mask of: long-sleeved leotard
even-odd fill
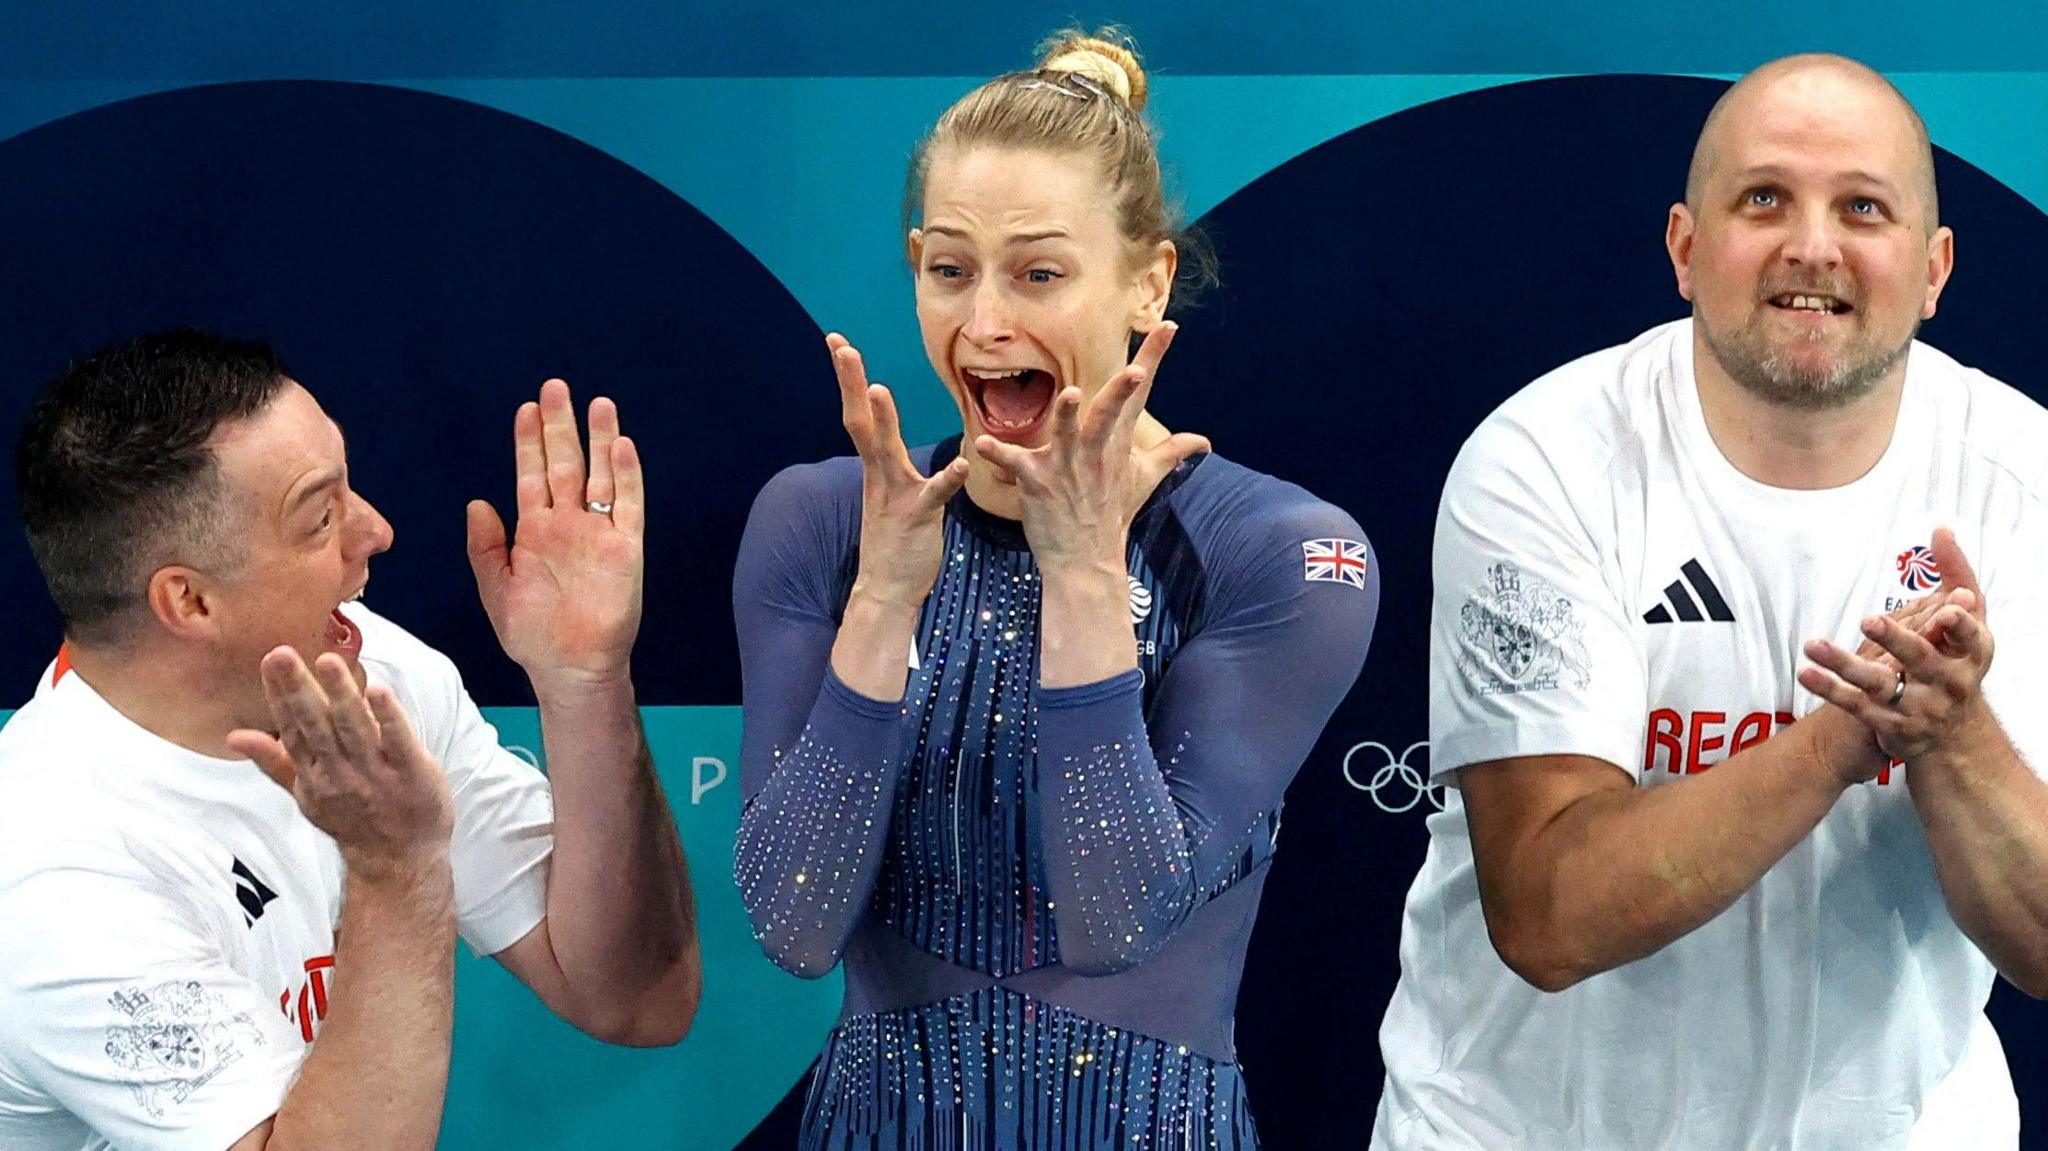
[[[852,457],[787,469],[757,499],[741,548],[734,593],[746,691],[742,818],[734,870],[764,949],[787,970],[815,977],[846,961],[847,1000],[812,1089],[803,1142],[807,1148],[1009,1148],[1250,1147],[1255,1144],[1229,1037],[1237,984],[1285,789],[1362,665],[1378,605],[1377,569],[1352,518],[1296,487],[1209,455],[1182,464],[1135,517],[1128,546],[1132,625],[1140,669],[1097,683],[1051,690],[1038,686],[1038,572],[1019,528],[957,497],[947,510],[941,571],[904,658],[912,669],[902,702],[862,698],[831,675],[828,660],[858,561],[861,467]],[[926,474],[954,457],[956,440],[913,453]]]

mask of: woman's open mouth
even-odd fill
[[[984,430],[999,439],[1010,442],[1029,441],[1044,423],[1056,393],[1054,377],[1048,371],[1030,368],[963,369],[961,373]]]

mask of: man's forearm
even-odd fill
[[[2031,772],[1987,708],[1964,746],[1951,756],[1933,756],[1907,765],[1906,782],[1925,831],[1945,898],[1953,918],[2011,982],[2036,998],[2048,998],[2048,785]]]
[[[652,1032],[679,1035],[695,1008],[700,972],[694,903],[685,859],[668,803],[657,779],[630,681],[563,686],[535,684],[555,805],[555,836],[546,913],[555,958],[585,1018],[571,1020],[588,1029],[634,1042],[633,1022],[655,1021]],[[674,1018],[676,1028],[658,1024]]]
[[[1496,946],[1511,966],[1537,986],[1551,991],[1655,953],[1725,911],[1815,828],[1847,786],[1826,764],[1854,721],[1838,715],[1843,732],[1832,731],[1825,713],[1816,713],[1777,736],[1723,761],[1706,772],[1663,785],[1602,790],[1573,802],[1514,851],[1505,866],[1481,870],[1481,888]]]
[[[271,1151],[343,1147],[431,1149],[435,1144],[445,1098],[451,1046],[455,924],[451,872],[444,852],[418,866],[385,870],[372,878],[352,872],[347,879],[335,960],[336,975],[330,1010],[312,1050],[274,1120],[266,1146]]]

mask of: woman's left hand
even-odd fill
[[[1145,408],[1158,367],[1177,328],[1168,321],[1151,330],[1134,358],[1089,400],[1072,384],[1054,398],[1047,443],[1034,449],[1012,445],[985,434],[975,440],[976,452],[1014,477],[1023,503],[1023,529],[1040,569],[1056,579],[1061,569],[1109,567],[1123,570],[1128,526],[1156,486],[1187,457],[1211,448],[1205,436],[1179,432],[1147,450],[1134,446],[1134,431]]]

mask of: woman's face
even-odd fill
[[[1174,269],[1174,248],[1163,241],[1154,252],[1137,252],[1119,229],[1111,190],[1094,156],[978,144],[934,151],[926,174],[922,227],[909,233],[909,254],[915,270],[917,311],[927,357],[961,410],[967,452],[982,432],[1024,447],[1045,443],[1052,399],[1069,384],[1091,396],[1125,365],[1130,332],[1149,330],[1163,318]]]

